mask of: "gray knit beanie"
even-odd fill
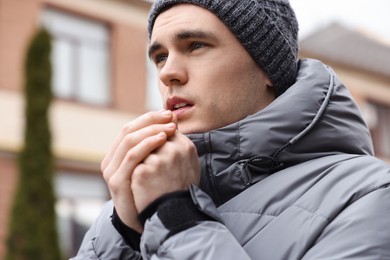
[[[175,4],[186,3],[197,5],[207,9],[218,17],[233,33],[239,40],[262,70],[266,73],[274,85],[277,95],[280,95],[295,82],[298,68],[297,58],[298,50],[297,36],[298,32],[298,23],[293,10],[290,5],[288,0],[155,0],[150,12],[148,30],[150,39],[152,32],[155,20],[160,13]]]

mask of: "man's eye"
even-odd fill
[[[189,49],[194,50],[195,50],[203,48],[207,46],[207,44],[200,42],[195,42],[193,43],[192,43],[190,47],[192,47]]]
[[[156,55],[154,59],[155,64],[158,64],[165,61],[167,59],[167,55],[163,54],[159,55]]]

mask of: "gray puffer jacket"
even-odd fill
[[[146,222],[141,244],[141,253],[133,250],[126,244],[111,224],[112,202],[107,203],[101,214],[86,235],[76,259],[261,259],[390,259],[390,167],[373,156],[370,135],[350,94],[330,68],[315,60],[301,60],[299,73],[295,84],[263,110],[238,122],[207,133],[188,135],[197,147],[202,167],[201,188],[191,187],[192,200],[198,209],[213,217],[215,221],[201,221],[196,225],[167,238],[168,231],[156,213]]]

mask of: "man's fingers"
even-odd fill
[[[187,190],[190,184],[199,184],[200,178],[200,165],[196,148],[194,143],[185,136],[177,132],[146,157],[141,164],[136,165],[131,176],[131,188],[133,192],[135,204],[139,213],[141,211],[154,200],[162,195],[179,190]]]
[[[167,135],[163,132],[154,135],[146,138],[126,153],[118,168],[111,170],[107,169],[103,172],[103,176],[110,189],[114,191],[114,192],[118,191],[123,184],[130,181],[130,177],[133,171],[137,165],[143,161],[145,157],[155,149],[160,146],[166,141]]]
[[[153,136],[148,137],[144,139],[138,144],[126,153],[115,175],[117,179],[124,180],[129,180],[132,172],[133,172],[137,165],[141,163],[146,157],[156,149],[166,142],[167,136],[163,131]]]
[[[155,111],[149,112],[143,115],[128,123],[124,126],[119,134],[116,138],[112,146],[107,154],[103,160],[101,166],[103,172],[107,167],[115,153],[115,152],[125,136],[129,134],[154,124],[165,124],[171,122],[173,115],[171,111],[167,110],[163,110],[161,111]]]
[[[149,137],[154,136],[160,133],[165,133],[166,136],[170,136],[174,133],[176,129],[176,124],[172,123],[161,125],[154,125],[146,127],[135,132],[129,134],[123,137],[120,143],[117,148],[113,153],[110,160],[106,166],[106,168],[101,169],[106,175],[114,173],[122,163],[128,153],[136,146],[144,140]]]

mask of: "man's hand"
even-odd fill
[[[200,179],[200,165],[195,146],[186,136],[176,131],[174,135],[167,140],[163,145],[145,158],[142,163],[137,165],[133,172],[131,184],[131,188],[133,192],[135,204],[138,212],[140,212],[156,199],[165,194],[176,191],[183,190],[187,190],[191,184],[199,185]]]
[[[176,130],[176,125],[173,121],[173,114],[169,111],[161,111],[157,112],[150,112],[141,116],[133,121],[124,126],[109,152],[103,160],[101,166],[104,178],[107,184],[118,215],[122,222],[128,226],[141,233],[143,229],[138,220],[138,214],[133,197],[133,193],[131,189],[131,183],[132,175],[137,166],[155,150],[166,142],[168,137],[172,136]]]

